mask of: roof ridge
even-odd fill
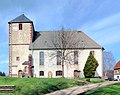
[[[23,14],[19,16],[12,20],[7,23],[10,23],[8,24],[13,23],[26,22],[33,22]]]
[[[114,69],[116,69],[120,68],[120,60],[119,60],[114,67]]]
[[[63,30],[38,30],[35,32],[58,32]],[[69,31],[67,32],[81,32],[83,31],[73,30],[64,30],[65,32]]]

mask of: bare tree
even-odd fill
[[[50,47],[53,47],[55,50],[57,50],[57,53],[52,54],[53,57],[56,57],[57,56],[58,59],[57,60],[59,61],[59,63],[61,63],[62,66],[62,77],[64,77],[64,66],[66,62],[71,64],[78,57],[73,57],[73,52],[76,52],[74,51],[76,49],[77,50],[78,49],[78,46],[79,48],[81,47],[84,47],[84,44],[82,44],[83,42],[82,38],[80,38],[79,33],[80,33],[80,31],[66,31],[62,28],[60,31],[56,31],[54,32],[54,35],[51,36],[50,43],[49,43]],[[79,46],[80,45],[80,47]],[[81,44],[80,44],[81,43]]]
[[[112,77],[113,77],[114,72],[113,69],[114,71],[115,60],[113,55],[110,51],[107,51],[103,52],[103,64],[104,62],[103,66],[103,70],[104,76],[105,78]]]

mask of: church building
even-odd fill
[[[98,77],[102,77],[103,75],[103,50],[105,49],[89,37],[83,32],[81,31],[71,30],[73,31],[68,30],[50,31],[35,31],[33,21],[32,21],[23,14],[8,22],[9,26],[9,76],[14,77],[28,77],[49,78],[57,78],[62,77],[63,73],[65,78],[69,78],[84,77],[83,70],[88,57],[91,51],[92,54],[98,62],[98,66],[96,71],[95,72],[95,76]],[[61,36],[62,38],[59,37]]]

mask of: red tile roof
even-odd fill
[[[115,66],[114,69],[120,69],[120,61],[118,61]]]

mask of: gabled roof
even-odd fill
[[[115,66],[114,69],[120,69],[120,61],[118,61]]]
[[[37,32],[39,33],[39,37],[37,37],[37,38],[34,42],[30,44],[29,49],[35,49],[33,50],[44,49],[56,49],[56,47],[51,43],[51,39],[56,38],[57,38],[57,34],[58,35],[56,31],[39,31],[41,32]],[[70,31],[76,33],[77,33],[76,37],[72,39],[76,39],[79,38],[79,44],[76,48],[76,46],[69,47],[69,46],[65,48],[69,49],[73,48],[71,49],[105,49],[102,47],[89,37],[84,33],[81,31]],[[71,39],[70,39],[71,41],[73,40]]]
[[[21,23],[25,22],[23,23],[32,22],[32,21],[23,14],[19,16],[7,23],[10,23],[8,24],[13,23],[18,23],[23,22]]]

